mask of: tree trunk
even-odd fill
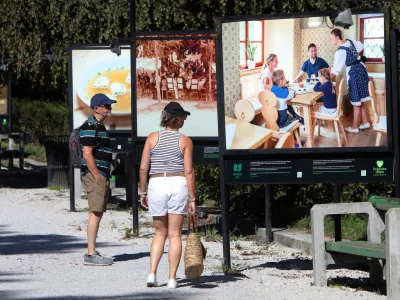
[[[155,60],[156,78],[156,83],[157,95],[158,103],[161,104],[161,80],[158,68],[159,53],[158,50],[158,41],[154,41],[155,56]]]

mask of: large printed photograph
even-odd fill
[[[348,147],[378,147],[387,146],[387,107],[384,38],[385,26],[384,14],[352,14],[353,25],[346,29],[334,26],[327,17],[293,18],[269,20],[246,21],[222,23],[222,35],[226,149],[319,148]]]
[[[144,137],[153,132],[162,129],[159,124],[162,110],[169,102],[174,101],[179,102],[183,108],[192,114],[185,120],[185,125],[180,131],[184,134],[191,137],[218,137],[216,88],[215,39],[152,39],[150,40],[138,40],[136,47],[136,71],[137,93],[137,128],[139,137]]]
[[[108,97],[117,101],[112,107],[112,115],[104,121],[107,129],[112,130],[131,130],[131,96],[130,49],[121,49],[121,55],[119,56],[111,52],[109,47],[95,49],[80,49],[72,50],[72,65],[73,87],[73,110],[74,128],[80,126],[92,113],[90,106],[90,100],[94,94],[101,93],[108,95]]]

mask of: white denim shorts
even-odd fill
[[[189,195],[186,178],[181,176],[172,176],[170,177],[158,177],[150,178],[148,188],[148,212],[150,216],[164,216],[168,214],[187,214],[188,212]]]

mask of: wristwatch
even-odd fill
[[[147,195],[147,191],[143,192],[139,192],[140,197],[141,196],[144,195]]]

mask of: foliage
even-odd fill
[[[45,149],[44,146],[40,146],[33,144],[26,144],[24,148],[24,152],[26,157],[31,158],[37,161],[42,162],[47,162]]]
[[[254,61],[255,59],[255,52],[256,54],[257,45],[253,46],[253,44],[249,40],[247,47],[247,49],[248,57],[250,61]]]
[[[129,0],[31,0],[29,1],[2,1],[0,5],[1,9],[0,20],[0,56],[6,59],[32,57],[41,58],[48,47],[59,47],[64,48],[73,43],[99,43],[110,42],[115,36],[127,36],[129,32]],[[67,78],[67,59],[59,59],[51,63],[46,60],[37,60],[13,62],[7,63],[7,72],[0,75],[15,80],[23,77],[31,82],[32,86],[66,86]],[[66,51],[54,50],[54,54],[58,56],[67,56]]]
[[[25,99],[13,99],[12,108],[12,116],[13,120],[12,125],[12,132],[24,132],[27,138],[27,140],[37,144],[42,133],[49,135],[68,135],[68,110],[65,104],[58,102],[53,102],[43,99],[39,100]]]

